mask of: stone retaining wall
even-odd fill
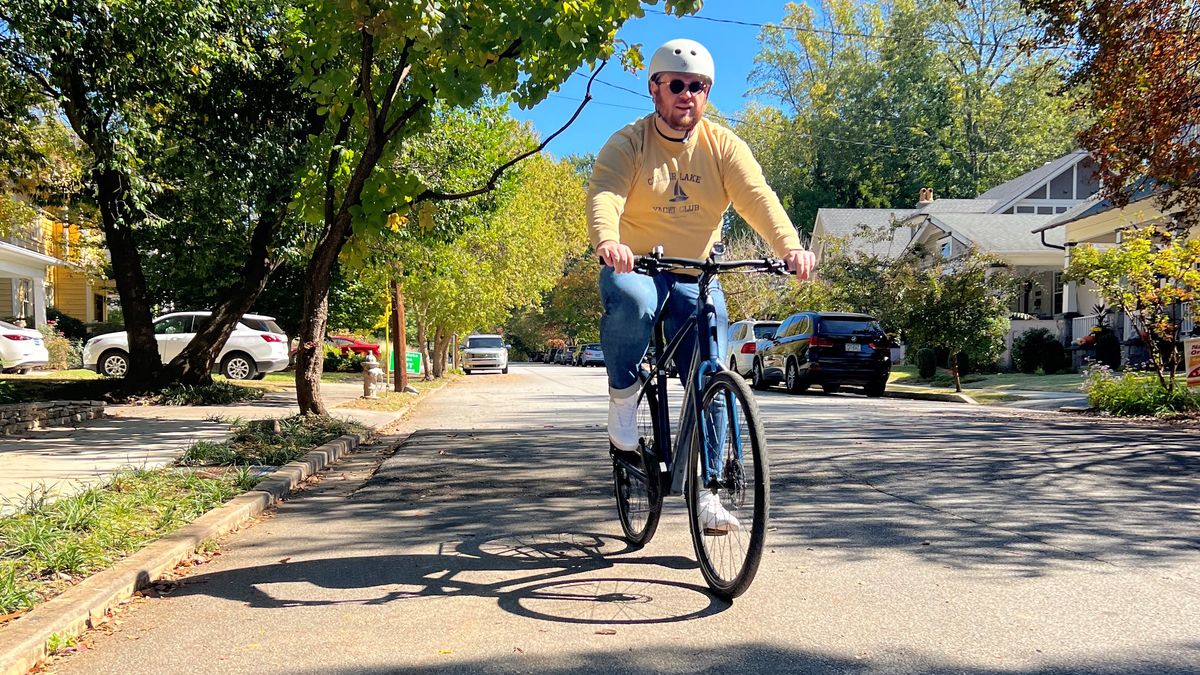
[[[0,434],[7,435],[25,432],[34,429],[59,426],[69,426],[82,421],[104,417],[104,405],[103,401],[51,401],[45,402],[0,405]]]

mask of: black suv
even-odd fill
[[[885,332],[875,318],[865,314],[822,312],[801,312],[786,318],[772,338],[760,340],[757,346],[751,377],[753,386],[760,390],[782,381],[790,393],[800,393],[817,383],[828,393],[836,392],[843,384],[862,387],[868,397],[879,397],[884,393],[890,372],[890,344]]]

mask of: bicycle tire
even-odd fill
[[[715,594],[728,601],[738,597],[748,589],[758,570],[765,542],[770,499],[769,468],[766,444],[757,404],[746,382],[728,371],[713,374],[703,390],[702,421],[713,434],[715,424],[710,418],[710,405],[719,396],[725,397],[726,405],[736,411],[736,415],[726,414],[726,434],[721,452],[723,466],[717,494],[723,506],[738,519],[741,528],[721,534],[705,531],[698,505],[701,490],[710,490],[701,475],[700,446],[694,435],[688,458],[687,502],[693,545],[705,581]],[[741,462],[735,462],[734,430],[743,449]]]
[[[637,415],[639,435],[639,466],[630,468],[614,456],[613,465],[614,493],[617,505],[618,517],[627,542],[633,547],[639,548],[648,543],[655,533],[661,516],[662,505],[661,474],[657,457],[657,429],[662,428],[658,423],[659,410],[656,391],[652,383],[639,393]]]

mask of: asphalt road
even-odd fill
[[[92,634],[88,650],[55,663],[54,670],[69,673],[574,672],[1021,673],[1200,673],[1200,451],[1195,433],[1006,409],[842,395],[761,394],[773,463],[772,529],[762,567],[751,591],[730,605],[711,598],[693,562],[681,499],[670,503],[655,540],[638,552],[625,548],[615,519],[603,426],[605,381],[601,370],[538,365],[473,376],[436,394],[406,421],[414,435],[374,472],[370,455],[353,456],[323,482],[225,543],[224,553],[167,595],[135,604],[110,634]]]

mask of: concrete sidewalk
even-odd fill
[[[105,418],[81,422],[76,426],[39,429],[16,436],[0,437],[0,515],[11,512],[30,496],[70,494],[125,467],[156,467],[169,464],[195,442],[203,440],[220,441],[229,437],[231,428],[229,421],[285,417],[299,413],[293,389],[269,393],[259,401],[223,406],[107,406]],[[404,412],[383,412],[334,407],[361,396],[361,385],[322,383],[322,394],[333,416],[356,421],[376,430],[398,419]]]

